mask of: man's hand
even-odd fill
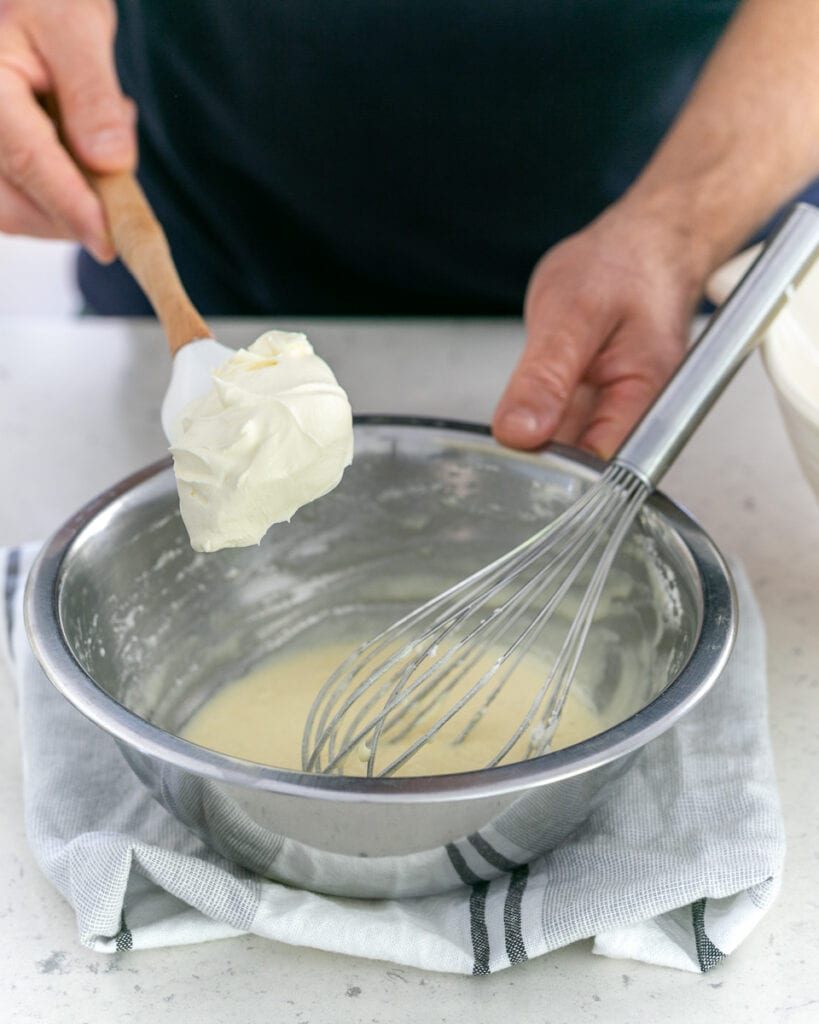
[[[610,456],[674,368],[683,353],[689,317],[706,276],[739,248],[782,204],[819,174],[819,78],[815,72],[819,50],[819,4],[814,0],[743,0],[677,119],[630,190],[591,225],[546,254],[531,277],[526,303],[527,346],[495,413],[494,430],[500,441],[515,447],[536,447],[553,437]]]
[[[91,171],[108,172],[133,168],[136,160],[135,107],[120,91],[114,64],[115,9],[111,0],[0,0],[0,231],[44,237],[76,238],[100,261],[110,261],[114,256],[101,205],[71,157],[59,142],[55,128],[35,98],[39,95],[54,92],[60,105],[63,129],[78,160]]]
[[[530,280],[525,303],[526,347],[498,405],[493,422],[494,435],[503,443],[517,448],[535,448],[552,439],[582,447],[608,459],[675,369],[685,350],[689,320],[705,272],[695,265],[692,248],[660,218],[649,217],[626,201],[613,206],[587,228],[556,246],[539,261]]]

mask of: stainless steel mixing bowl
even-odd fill
[[[176,735],[197,708],[218,689],[284,649],[367,636],[418,603],[521,541],[581,493],[599,472],[599,464],[558,448],[537,455],[499,448],[482,427],[434,421],[368,417],[356,423],[356,459],[337,490],[299,512],[291,524],[274,527],[259,547],[203,555],[192,552],[180,519],[172,470],[167,460],[136,473],[82,508],[45,546],[29,579],[25,611],[32,647],[46,674],[72,704],[117,741],[128,764],[156,798],[216,851],[255,871],[297,885],[344,895],[371,896],[429,893],[499,873],[556,845],[586,819],[647,743],[678,721],[710,688],[728,657],[736,628],[732,581],[723,560],[701,528],[667,498],[655,494],[617,559],[576,682],[581,698],[601,719],[601,733],[577,745],[528,761],[465,774],[420,778],[366,779],[315,776],[252,763],[202,748]]]

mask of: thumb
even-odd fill
[[[103,173],[129,169],[136,163],[135,106],[122,94],[115,68],[113,46],[115,27],[114,7],[108,3],[78,7],[73,15],[63,12],[59,19],[41,24],[36,41],[51,74],[54,89],[59,101],[64,131],[72,151],[80,163],[92,170]],[[57,13],[63,5],[55,3]]]

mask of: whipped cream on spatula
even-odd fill
[[[212,352],[203,340],[181,348],[175,358],[174,373],[186,387],[202,390],[173,415],[165,413],[178,405],[178,396],[163,409],[163,425],[170,440],[182,516],[194,549],[203,552],[257,544],[273,524],[289,520],[298,508],[334,489],[353,456],[352,414],[348,398],[329,367],[315,352],[304,334],[269,330],[247,348],[233,352],[227,360],[211,367],[223,346],[214,343]],[[183,363],[186,358],[199,360],[197,370]],[[202,384],[208,374],[211,382],[207,391]],[[173,378],[168,395],[175,393]]]

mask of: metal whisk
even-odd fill
[[[352,761],[358,774],[390,776],[446,729],[448,742],[460,744],[478,727],[568,595],[580,593],[577,608],[540,685],[510,733],[484,766],[496,766],[514,750],[517,757],[532,757],[546,752],[554,735],[605,584],[617,552],[649,495],[715,400],[759,340],[819,252],[819,210],[799,203],[710,323],[671,381],[629,436],[597,482],[555,520],[514,549],[405,616],[356,650],[325,682],[308,715],[301,746],[304,771],[342,774]]]

